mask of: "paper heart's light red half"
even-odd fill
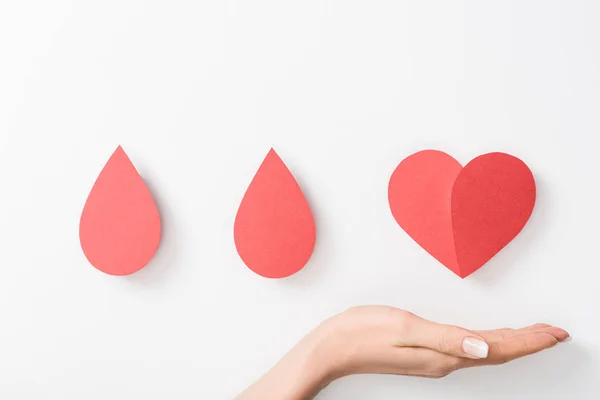
[[[427,150],[412,155],[403,160],[392,174],[389,184],[388,193],[389,202],[393,216],[401,227],[407,232],[409,236],[441,263],[460,276],[460,269],[458,265],[454,243],[454,234],[452,228],[451,203],[451,195],[453,184],[463,167],[455,159],[443,152],[432,150]]]
[[[388,194],[392,214],[398,223],[418,244],[449,269],[463,279],[481,267],[503,248],[522,230],[533,210],[536,194],[535,182],[531,171],[520,159],[504,153],[491,153],[477,157],[463,168],[454,158],[440,151],[428,150],[410,155],[398,165],[390,180]]]
[[[236,248],[241,258],[250,269],[259,275],[269,278],[283,278],[291,275],[303,268],[312,255],[316,238],[316,229],[311,209],[294,177],[275,151],[271,149],[262,163],[242,199],[234,224],[234,237]]]
[[[150,192],[123,149],[119,146],[108,161],[98,177],[88,197],[81,216],[79,233],[81,246],[86,257],[95,268],[108,274],[120,276],[132,274],[147,265],[154,255],[160,242],[161,230],[160,216]]]

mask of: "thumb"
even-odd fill
[[[400,329],[399,346],[408,347],[419,347],[431,349],[445,354],[464,358],[477,359],[485,359],[488,355],[489,347],[484,338],[480,335],[471,331],[455,326],[445,325],[426,320],[412,314],[407,314],[404,329]]]

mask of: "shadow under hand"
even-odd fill
[[[587,348],[573,341],[566,343],[562,343],[549,350],[511,362],[505,365],[479,368],[473,368],[457,372],[439,383],[452,386],[453,390],[459,390],[471,394],[476,394],[482,398],[508,398],[515,399],[528,398],[593,399],[600,398],[600,372],[599,365],[600,355],[592,348]],[[586,397],[580,397],[584,392]]]
[[[600,398],[600,354],[592,348],[588,348],[574,342],[570,342],[558,345],[552,349],[499,366],[477,367],[458,371],[442,379],[437,379],[384,375],[362,375],[346,377],[336,381],[315,398],[320,400],[335,399],[356,400],[381,398],[392,399],[413,398],[455,400],[481,400],[508,399],[512,400],[553,399],[567,399],[590,400]]]

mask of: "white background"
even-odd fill
[[[461,371],[442,380],[381,376],[350,377],[333,383],[318,399],[598,399],[600,391],[600,304],[598,150],[600,127],[600,2],[591,1],[221,1],[1,1],[0,8],[0,394],[3,399],[230,399],[252,382],[320,321],[355,304],[385,304],[405,308],[435,321],[486,329],[546,322],[568,328],[574,341],[535,356],[500,367]],[[395,166],[407,155],[425,148],[443,149],[464,163],[484,152],[505,151],[524,159],[537,177],[539,202],[523,233],[486,266],[463,282],[433,259],[397,226],[387,206],[387,182]],[[163,241],[150,266],[127,278],[103,275],[88,264],[78,244],[78,220],[89,190],[109,155],[121,143],[150,187],[162,213]],[[315,252],[305,270],[286,280],[264,280],[247,269],[236,254],[231,231],[237,207],[255,171],[272,145],[299,180],[313,210],[318,228]]]

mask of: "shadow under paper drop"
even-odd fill
[[[126,277],[126,279],[130,282],[144,286],[158,285],[162,284],[166,281],[168,276],[173,275],[173,269],[176,264],[177,250],[177,243],[175,235],[174,219],[172,214],[168,208],[164,206],[164,201],[154,187],[152,182],[148,180],[144,180],[154,200],[161,219],[161,239],[157,251],[151,261],[143,268],[139,271]]]
[[[292,287],[304,287],[317,280],[322,280],[325,269],[331,264],[329,255],[332,254],[331,248],[327,243],[323,243],[323,238],[330,236],[323,232],[323,227],[321,215],[312,196],[310,191],[299,176],[294,176],[311,210],[315,225],[316,235],[316,239],[314,248],[310,258],[304,267],[296,273],[288,277],[276,280]]]

